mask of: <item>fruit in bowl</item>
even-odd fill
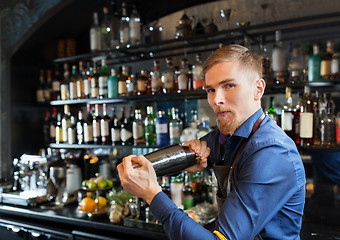
[[[108,187],[113,187],[113,183],[112,180],[106,179],[105,180],[103,176],[98,176],[98,177],[87,179],[82,181],[82,187],[87,188],[90,190],[99,189],[104,189]]]

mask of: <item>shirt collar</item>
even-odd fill
[[[259,118],[263,113],[263,111],[261,107],[259,110],[258,110],[252,115],[237,129],[233,135],[238,136],[245,138],[248,138],[251,132],[254,125]]]

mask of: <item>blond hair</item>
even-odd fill
[[[205,62],[203,68],[204,74],[214,65],[221,62],[234,62],[239,63],[239,66],[245,70],[250,71],[256,74],[260,77],[262,76],[262,65],[260,57],[254,52],[243,46],[236,44],[232,44],[218,49],[211,54]]]

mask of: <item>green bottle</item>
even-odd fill
[[[313,49],[313,55],[311,56],[310,57],[308,61],[308,81],[316,81],[320,80],[320,73],[321,61],[321,57],[319,53],[319,46],[316,44],[314,44]]]
[[[118,96],[118,78],[116,72],[116,70],[112,68],[111,71],[111,75],[108,79],[108,98],[117,98]]]
[[[155,127],[156,123],[156,118],[153,112],[153,107],[151,106],[147,106],[147,114],[144,121],[145,131],[145,141],[147,146],[155,146],[156,144],[156,131]]]

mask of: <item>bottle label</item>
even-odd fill
[[[111,138],[112,142],[119,142],[120,140],[120,129],[117,129],[111,128]]]
[[[37,102],[44,102],[44,92],[41,88],[41,90],[37,90],[36,93]]]
[[[76,134],[74,129],[70,127],[69,129],[68,127],[68,144],[75,144],[76,136],[75,138]]]
[[[179,127],[170,127],[169,130],[170,139],[177,138],[181,137],[180,136],[180,131]]]
[[[120,33],[120,42],[123,44],[128,44],[129,40],[129,26],[122,26]]]
[[[100,137],[100,132],[101,134],[100,129],[100,123],[95,120],[92,122],[93,130],[93,135],[94,139],[96,137]]]
[[[69,85],[69,98],[72,99],[76,99],[77,93],[76,83],[75,85],[74,82],[70,82]]]
[[[81,123],[79,121],[76,126],[76,131],[78,143],[81,143],[83,140],[83,136],[84,132],[83,131],[83,127]]]
[[[52,90],[56,92],[58,91],[59,93],[60,89],[60,82],[58,81],[52,81]]]
[[[77,88],[77,96],[78,98],[82,98],[83,97],[84,89],[84,81],[82,79],[78,79],[80,80],[77,80],[76,84]]]
[[[56,128],[56,135],[55,140],[56,138],[56,143],[62,143],[63,141],[62,132],[62,128],[58,126]]]
[[[181,90],[187,90],[188,86],[188,76],[185,74],[180,74],[178,77],[178,89]]]
[[[90,31],[90,47],[92,51],[94,51],[101,50],[100,45],[101,47],[101,32],[99,28],[91,28]]]
[[[89,96],[90,94],[90,81],[88,79],[84,79],[84,92],[85,96]]]
[[[312,138],[313,136],[313,113],[307,112],[304,112],[300,113],[300,137],[303,138]]]
[[[120,137],[123,142],[125,142],[131,138],[132,137],[132,133],[126,129],[124,129],[126,128],[122,129],[120,133]]]
[[[68,141],[68,129],[71,125],[71,123],[70,119],[62,119],[62,138],[64,143],[67,143]]]
[[[283,50],[279,48],[274,48],[272,52],[272,68],[274,72],[282,72],[286,71],[286,63],[285,54]]]
[[[61,91],[60,89],[61,93],[61,100],[67,100],[68,98],[68,86],[66,84],[62,84],[61,87]]]
[[[121,95],[126,94],[127,92],[127,85],[125,81],[119,81],[118,84],[118,94]]]
[[[134,122],[132,131],[133,133],[133,139],[136,140],[140,139],[144,137],[144,129],[143,125],[139,124],[135,124]]]
[[[43,91],[44,93],[44,100],[46,101],[50,101],[51,99],[51,94],[49,90],[47,89]]]
[[[53,140],[56,136],[56,127],[54,125],[50,125],[50,133],[49,131],[50,138],[53,138]]]
[[[99,95],[102,96],[107,96],[107,85],[108,77],[104,76],[100,76],[99,79]]]
[[[166,122],[165,124],[156,124],[156,132],[157,134],[168,133],[168,130]]]
[[[171,198],[173,202],[178,206],[176,207],[183,207],[182,202],[182,195],[183,183],[171,183],[170,187],[171,191]]]
[[[84,124],[84,141],[85,143],[92,142],[93,140],[93,127],[92,125]]]
[[[292,131],[293,127],[293,114],[290,112],[282,111],[281,120],[282,118],[281,125],[282,129],[285,131]]]
[[[137,88],[139,92],[145,92],[146,90],[146,81],[142,79],[138,79],[140,80],[137,80]]]
[[[101,136],[109,136],[109,122],[102,119],[100,123],[100,130],[101,132],[100,131]]]
[[[339,66],[340,62],[339,64],[339,59],[335,58],[332,60],[331,67],[331,73],[334,74],[339,73]]]
[[[164,73],[161,78],[162,83],[164,88],[167,89],[173,89],[174,85],[174,83],[173,74],[169,73]]]
[[[141,38],[141,26],[140,22],[136,21],[130,21],[130,40],[131,44],[134,44],[139,42]]]
[[[93,98],[97,98],[95,97],[99,96],[99,88],[97,87],[93,87],[95,88],[91,87],[91,97]]]
[[[331,72],[332,63],[331,60],[323,60],[321,61],[320,70],[320,74],[323,78],[323,76],[327,76],[331,75],[332,70]]]
[[[186,210],[192,208],[194,204],[194,200],[193,195],[187,194],[183,194],[183,200],[184,210]]]
[[[154,74],[152,77],[151,81],[151,85],[152,89],[157,91],[161,86],[161,80],[158,76],[158,74]]]

